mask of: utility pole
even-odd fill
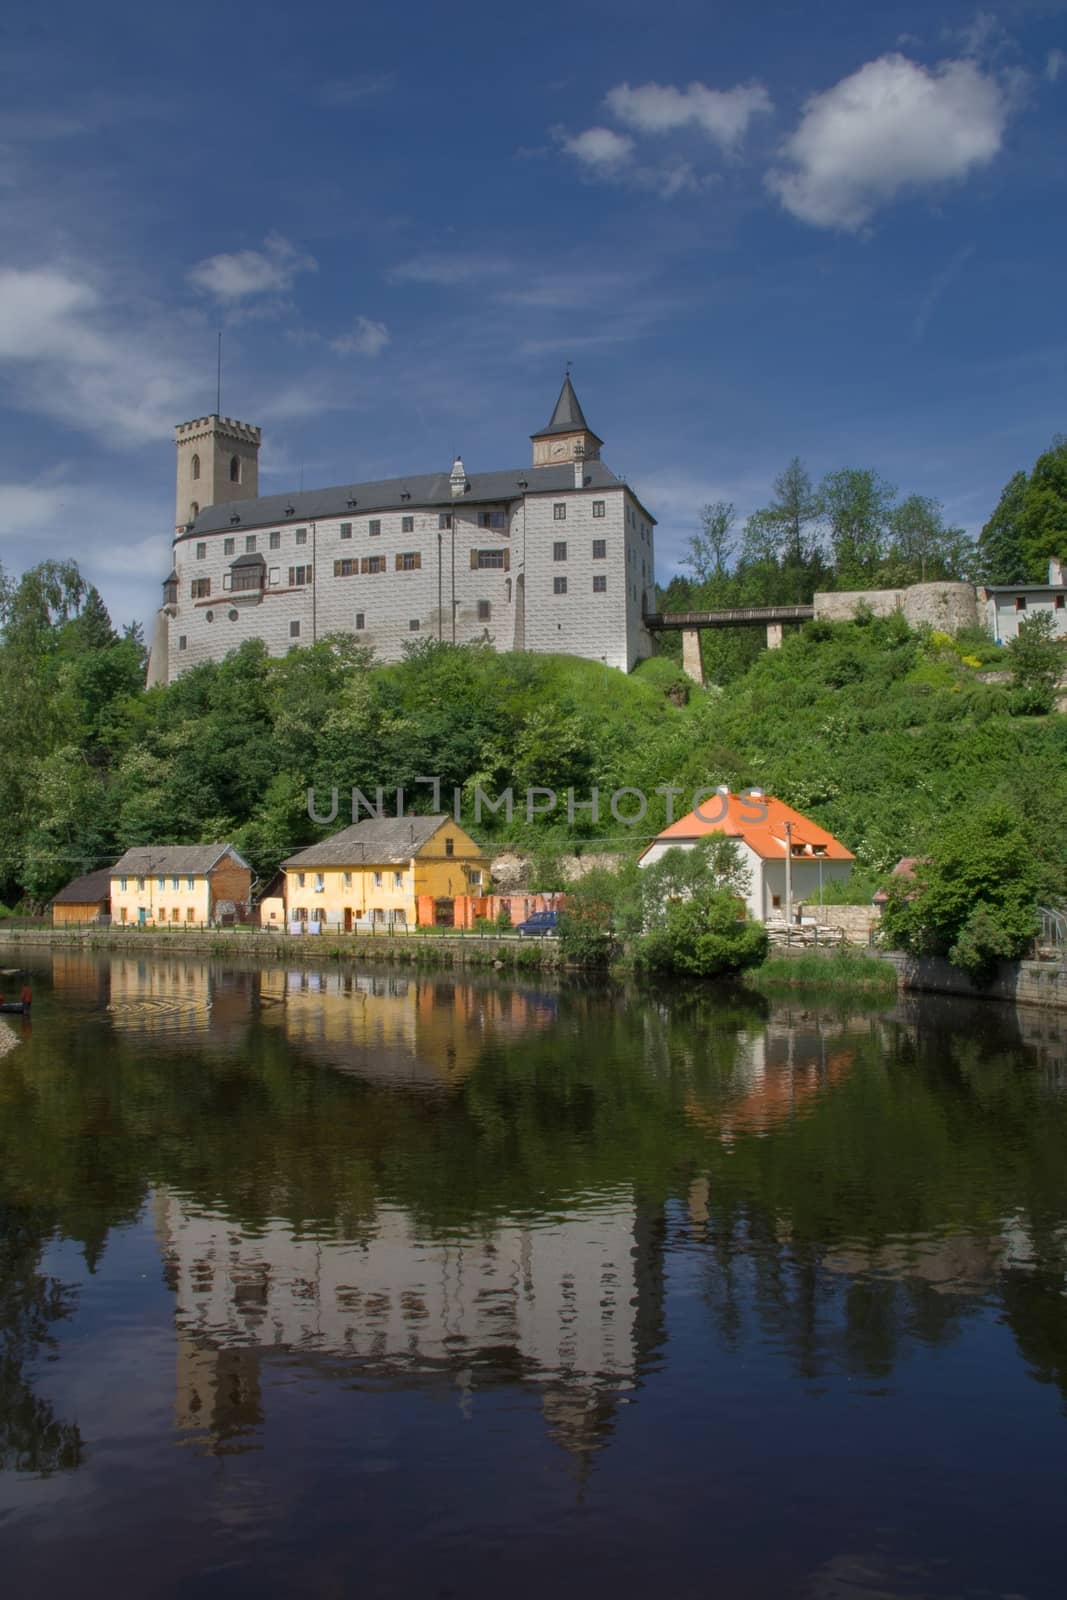
[[[792,878],[791,871],[792,849],[792,836],[793,824],[790,820],[784,824],[786,836],[785,878],[786,908],[786,919],[787,925],[792,926]]]

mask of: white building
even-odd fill
[[[987,586],[980,591],[985,610],[985,619],[997,643],[1006,643],[1017,636],[1020,623],[1030,616],[1043,613],[1052,615],[1057,636],[1067,639],[1067,579],[1064,561],[1050,557],[1047,585],[1027,584]]]
[[[653,648],[642,618],[653,606],[655,521],[632,490],[600,460],[601,439],[589,428],[568,376],[548,425],[534,436],[531,466],[469,475],[459,456],[449,471],[261,498],[258,494],[259,428],[214,415],[177,427],[177,497],[173,560],[152,642],[148,685],[169,682],[198,662],[220,659],[248,638],[261,639],[275,656],[335,633],[354,635],[383,661],[400,660],[405,645],[418,636],[456,643],[486,641],[497,649],[575,654],[628,671]]]

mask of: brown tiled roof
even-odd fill
[[[79,904],[88,905],[110,900],[111,886],[111,868],[104,868],[72,880],[54,896],[52,904]]]
[[[297,853],[283,862],[283,868],[306,868],[395,865],[409,861],[429,840],[439,827],[451,820],[444,814],[428,816],[367,818]]]

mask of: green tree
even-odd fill
[[[1050,449],[1039,456],[1028,478],[1024,495],[1020,523],[1020,542],[1029,575],[1035,581],[1044,581],[1049,557],[1067,558],[1067,438],[1057,437]]]
[[[1007,652],[1018,697],[1017,708],[1029,714],[1046,714],[1052,711],[1060,675],[1067,666],[1067,652],[1061,639],[1057,636],[1054,617],[1051,612],[1037,612],[1020,622],[1017,634],[1007,645]]]
[[[687,552],[682,559],[684,565],[690,568],[698,584],[705,585],[714,580],[723,578],[726,574],[735,543],[733,532],[736,514],[734,505],[724,500],[704,505],[701,512],[701,532],[690,537],[687,543]]]
[[[979,580],[992,586],[1024,582],[1028,575],[1027,557],[1025,553],[1023,521],[1028,478],[1025,472],[1019,471],[1014,474],[1002,492],[998,505],[980,533],[977,548],[977,563]]]
[[[957,581],[972,578],[975,564],[975,547],[962,528],[946,526],[941,504],[930,497],[911,495],[890,510],[887,520],[887,549],[881,577],[891,587],[941,579]]]
[[[819,494],[826,518],[837,587],[841,589],[873,587],[887,543],[896,490],[871,469],[844,469],[828,474],[821,483]]]
[[[768,937],[763,924],[744,920],[739,914],[736,899],[727,892],[702,887],[687,898],[670,903],[656,926],[648,931],[638,943],[637,958],[640,965],[650,972],[709,978],[734,973],[760,964],[766,957]]]

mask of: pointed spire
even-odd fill
[[[543,432],[549,434],[579,431],[591,431],[581,408],[568,371],[565,375],[561,390],[549,423]]]

